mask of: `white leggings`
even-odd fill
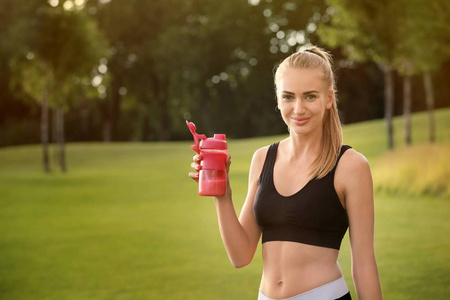
[[[282,300],[328,300],[337,299],[343,296],[349,292],[349,291],[343,276],[341,278],[323,285],[311,290],[292,297],[286,298]],[[258,300],[276,300],[270,298],[266,296],[259,290]]]

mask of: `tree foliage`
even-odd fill
[[[106,42],[98,29],[94,20],[82,12],[66,10],[61,7],[50,7],[46,4],[38,7],[32,19],[21,19],[11,26],[11,32],[25,38],[14,45],[22,50],[15,53],[12,57],[10,63],[10,68],[12,76],[11,81],[12,85],[42,105],[41,131],[48,131],[48,106],[55,109],[55,138],[59,145],[59,161],[62,172],[66,170],[64,143],[64,111],[70,107],[74,92],[82,83],[81,78],[89,77],[91,71],[98,65],[98,61],[105,52]],[[48,132],[41,132],[42,142],[44,146],[44,169],[49,171],[47,155]]]
[[[446,26],[435,24],[445,19],[448,6],[441,0],[431,0],[432,9],[424,11],[417,22],[407,16],[416,13],[419,0],[371,1],[329,0],[325,1],[295,0],[278,1],[264,0],[231,0],[227,1],[203,0],[112,0],[58,1],[32,0],[24,2],[2,0],[0,16],[0,62],[3,68],[0,72],[0,87],[7,87],[0,102],[0,121],[12,128],[26,117],[32,115],[43,86],[52,87],[48,97],[50,108],[63,107],[67,114],[69,140],[162,140],[190,138],[183,120],[188,119],[195,122],[208,135],[218,132],[225,132],[231,137],[241,137],[284,133],[286,128],[275,110],[276,105],[272,70],[284,57],[308,43],[323,44],[341,48],[333,51],[339,75],[338,88],[345,119],[351,121],[381,117],[382,105],[376,103],[381,97],[378,91],[382,76],[375,65],[399,69],[402,54],[405,59],[410,56],[421,57],[430,56],[430,61],[425,64],[414,64],[418,68],[440,69],[440,65],[447,60],[444,49],[436,40],[445,40],[448,33]],[[11,110],[25,110],[21,119],[5,122],[2,110]],[[425,40],[432,51],[419,53],[418,47],[409,46]],[[439,61],[431,59],[430,53],[438,53]],[[429,26],[440,27],[441,31],[426,30]],[[419,29],[414,37],[410,35],[411,28]],[[431,14],[434,21],[426,23]],[[351,59],[346,61],[341,52]],[[43,84],[45,78],[53,79]],[[36,99],[20,102],[15,100]],[[398,79],[393,72],[393,81]],[[11,95],[8,86],[13,87]],[[356,64],[350,61],[365,62]]]

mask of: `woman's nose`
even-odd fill
[[[298,99],[295,101],[294,112],[299,114],[303,113],[304,109],[304,105],[302,101],[302,99]]]

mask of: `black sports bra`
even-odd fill
[[[279,142],[269,147],[265,161],[259,180],[253,209],[256,220],[262,231],[262,243],[270,241],[290,241],[336,249],[340,249],[342,239],[345,234],[349,224],[346,210],[344,209],[334,188],[334,176],[336,167],[342,154],[351,147],[346,145],[342,146],[336,165],[326,176],[320,179],[315,178],[311,180],[299,191],[293,195],[286,197],[279,194],[274,186],[273,171]]]

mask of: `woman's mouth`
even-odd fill
[[[291,117],[291,120],[297,125],[301,125],[299,126],[306,124],[308,122],[310,118],[309,117],[305,117],[301,118]]]

